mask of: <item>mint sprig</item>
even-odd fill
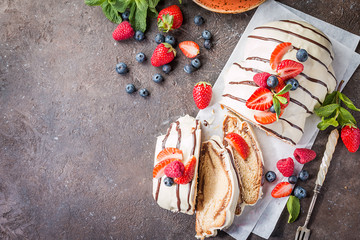
[[[291,195],[288,200],[287,203],[287,209],[289,213],[289,216],[288,223],[292,223],[293,222],[298,218],[300,211],[300,202],[298,198],[294,196]]]
[[[292,85],[291,84],[287,84],[286,86],[281,89],[278,93],[274,93],[273,98],[273,102],[274,108],[276,115],[277,120],[279,119],[281,112],[281,104],[287,104],[288,102],[287,98],[280,96],[288,92],[292,87]]]

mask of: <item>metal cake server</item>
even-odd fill
[[[303,227],[299,226],[296,233],[295,240],[308,240],[310,235],[310,229],[307,228],[316,200],[325,179],[330,163],[333,154],[338,140],[339,134],[338,130],[336,129],[335,129],[330,133],[322,161],[318,173],[314,190],[314,194],[309,208],[307,216]]]

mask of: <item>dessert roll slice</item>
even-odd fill
[[[232,148],[234,155],[236,169],[241,185],[241,195],[238,203],[236,212],[237,214],[241,212],[241,207],[245,205],[253,205],[258,201],[262,194],[263,176],[263,156],[252,128],[248,122],[243,121],[235,115],[229,113],[225,118],[223,125],[224,137],[224,144]]]
[[[217,136],[213,136],[209,141],[203,143],[200,159],[199,168],[199,181],[196,210],[196,238],[204,239],[206,237],[215,236],[219,230],[229,227],[233,221],[239,196],[239,187],[236,173],[234,169],[233,157],[231,149],[223,146],[221,138]]]

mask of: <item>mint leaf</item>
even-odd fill
[[[98,6],[102,4],[105,0],[86,0],[83,2],[89,6]]]
[[[118,10],[117,11],[122,13],[125,12],[129,5],[132,1],[133,0],[117,0],[111,3],[114,9]]]
[[[149,7],[150,8],[155,8],[158,4],[160,0],[150,0],[148,1]]]
[[[314,110],[317,115],[321,117],[327,117],[329,116],[340,107],[340,105],[335,103],[336,104],[332,104],[320,107]]]
[[[148,4],[147,0],[135,0],[137,8],[137,10],[146,11],[147,11],[149,5]]]
[[[281,106],[279,100],[278,101],[277,97],[273,97],[273,103],[276,115],[277,121],[279,117],[281,112]]]
[[[287,209],[289,213],[289,216],[288,223],[292,223],[293,222],[298,218],[300,211],[300,202],[298,198],[294,196],[291,195],[288,200],[287,203]]]
[[[350,112],[346,109],[342,107],[340,107],[339,112],[338,121],[341,126],[344,126],[348,124],[352,124],[356,125],[356,121],[355,119]]]
[[[328,105],[334,103],[336,103],[336,98],[338,93],[339,92],[335,91],[331,93],[326,95],[326,96],[323,102],[322,106]]]
[[[292,85],[291,84],[287,84],[286,86],[277,93],[274,95],[278,96],[284,94],[289,91],[292,87]]]
[[[136,10],[135,17],[135,25],[133,25],[135,29],[135,30],[139,30],[143,32],[145,32],[146,28],[146,20],[147,16],[148,4],[146,1],[147,0],[135,0],[137,8]]]
[[[279,101],[280,102],[283,104],[287,104],[288,103],[287,98],[279,96],[276,96],[276,97]]]
[[[360,111],[360,109],[356,108],[356,107],[350,99],[344,94],[340,92],[339,93],[339,97],[348,108],[352,110],[359,111]]]
[[[129,5],[130,10],[129,21],[132,26],[135,26],[135,19],[136,5],[135,1],[132,1]]]
[[[328,127],[331,126],[337,127],[339,124],[336,119],[336,115],[335,117],[327,119],[322,118],[322,120],[317,126],[320,130],[324,130]]]
[[[118,11],[114,8],[112,4],[111,4],[107,1],[105,1],[101,6],[104,14],[110,21],[118,24],[122,22],[122,19]]]

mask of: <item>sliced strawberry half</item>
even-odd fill
[[[164,161],[162,160],[171,159],[173,158],[180,159],[182,162],[183,158],[183,154],[182,150],[176,148],[170,147],[168,147],[159,152],[159,154],[157,156],[156,161],[159,162]]]
[[[254,115],[254,119],[259,123],[264,125],[273,123],[274,122],[277,120],[276,115],[276,113],[273,113],[269,111],[262,111],[260,112],[256,112]],[[284,111],[282,108],[280,114],[280,118]]]
[[[178,178],[174,178],[174,182],[178,184],[186,184],[190,182],[193,179],[195,171],[196,163],[196,157],[194,156],[192,156],[190,160],[185,166],[185,170],[183,175],[182,176]]]
[[[280,103],[281,107],[281,109],[285,109],[289,104],[290,100],[290,97],[289,92],[287,92],[281,95],[278,96],[283,97],[285,97],[287,99],[287,103],[286,104]],[[276,89],[274,89],[276,93],[280,92],[286,85],[284,81],[281,79],[280,78],[279,83],[275,88]]]
[[[247,101],[246,104],[246,106],[250,109],[258,110],[263,111],[270,108],[272,106],[273,102],[273,96],[272,92],[268,89],[263,87],[259,87],[250,97]]]
[[[230,145],[236,150],[245,161],[248,156],[250,151],[249,152],[249,147],[245,140],[238,134],[236,133],[229,133],[225,136],[225,140],[227,140]]]
[[[300,63],[292,60],[288,60],[288,59],[280,62],[280,64],[278,65],[276,70],[280,77],[285,81],[291,78],[293,78],[302,72],[304,68],[303,64]]]
[[[270,59],[270,65],[273,70],[275,70],[281,61],[284,55],[292,48],[292,44],[289,42],[285,42],[276,46],[276,47],[272,53]]]
[[[276,198],[280,198],[285,197],[290,195],[292,191],[292,185],[288,182],[279,182],[272,191],[271,193],[272,197]]]
[[[177,161],[182,161],[178,159],[167,159],[162,161],[158,163],[157,163],[153,169],[153,178],[155,178],[157,179],[165,175],[164,172],[165,167],[172,162]]]
[[[197,56],[200,53],[200,49],[198,44],[192,41],[184,41],[179,44],[179,47],[180,49],[187,58],[193,58]]]
[[[253,76],[253,81],[260,87],[268,88],[267,87],[267,80],[271,75],[272,74],[265,72],[261,72],[263,73],[258,73]]]

